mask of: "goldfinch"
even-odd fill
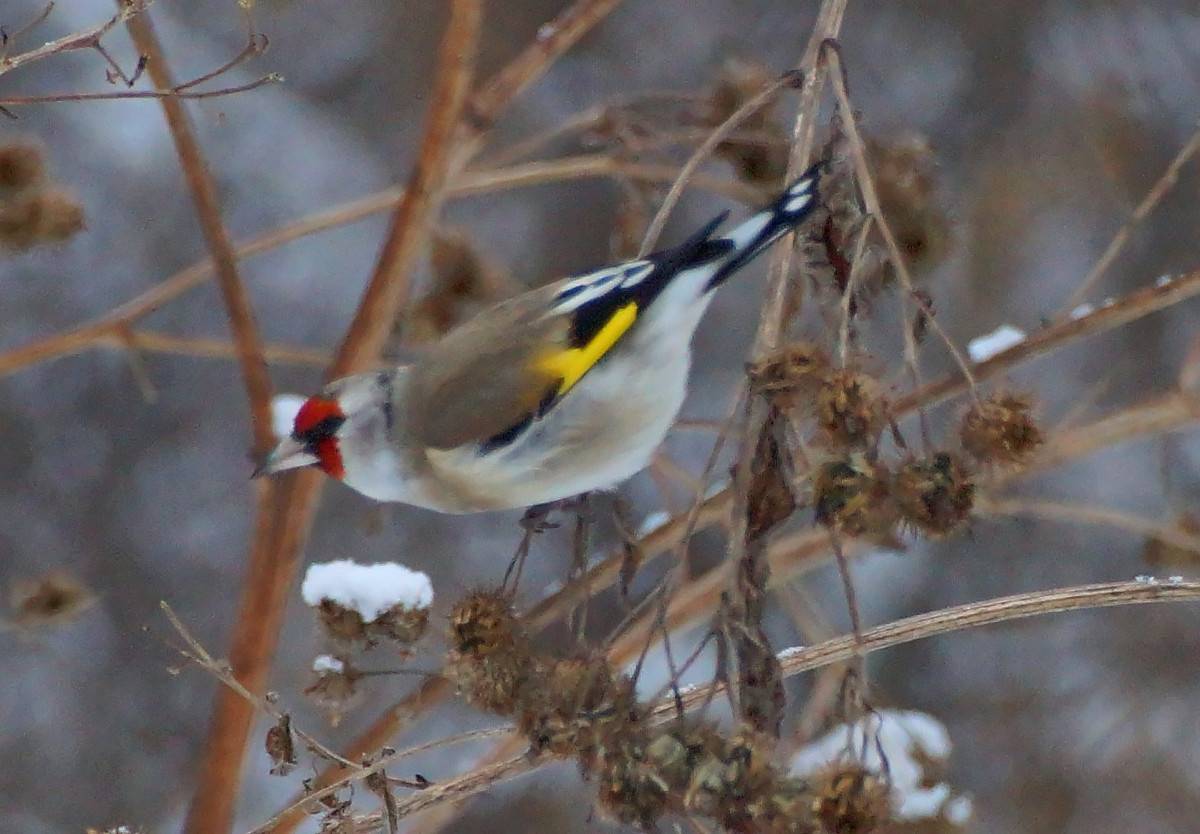
[[[815,165],[772,203],[722,236],[716,232],[729,212],[720,215],[681,244],[640,259],[566,278],[499,303],[449,332],[413,364],[338,379],[304,402],[296,415],[291,434],[279,443],[255,474],[264,475],[312,465],[368,497],[456,513],[531,507],[614,486],[646,467],[674,421],[685,397],[693,334],[717,287],[803,220],[817,204],[818,169]]]

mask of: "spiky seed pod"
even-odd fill
[[[888,786],[883,780],[856,763],[841,762],[832,764],[812,777],[811,810],[825,834],[869,834],[879,830],[890,819],[892,812]]]
[[[329,656],[321,656],[314,662],[313,669],[315,677],[312,683],[304,689],[304,694],[310,697],[316,705],[326,712],[332,726],[337,726],[342,718],[360,699],[361,694],[357,685],[362,676],[345,657],[334,658]]]
[[[885,402],[874,379],[862,372],[848,369],[838,369],[829,373],[822,382],[816,396],[816,420],[832,447],[842,449],[864,449],[874,444],[886,422]]]
[[[770,763],[774,745],[772,739],[744,728],[723,741],[719,750],[707,753],[694,767],[684,798],[684,807],[691,811],[718,819],[727,829],[738,831],[755,831],[754,809],[761,807],[775,788],[776,774]]]
[[[773,399],[781,407],[795,406],[812,400],[830,367],[830,360],[827,352],[815,343],[808,341],[793,342],[771,355],[751,365],[747,371],[755,388]]]
[[[765,834],[814,834],[818,829],[812,812],[813,793],[805,780],[789,777],[778,779],[774,788],[752,811],[757,830]]]
[[[458,652],[485,655],[498,648],[506,648],[522,636],[520,626],[508,595],[502,591],[481,589],[469,594],[455,604],[450,615],[451,647]]]
[[[672,791],[680,795],[687,789],[693,772],[700,762],[708,758],[717,757],[724,746],[724,739],[711,727],[704,724],[689,724],[681,727],[676,725],[654,735],[646,747],[646,759]]]
[[[22,191],[10,200],[0,204],[0,246],[17,251],[22,251],[40,244],[63,242],[84,228],[84,216],[82,207],[74,196],[64,189],[55,188]]]
[[[525,688],[517,708],[519,729],[528,737],[534,751],[546,751],[556,755],[576,757],[585,771],[589,770],[606,737],[638,719],[633,684],[627,676],[614,674],[605,658],[599,656],[537,661],[531,678],[537,684]]]
[[[907,462],[899,469],[894,480],[893,493],[902,519],[927,535],[936,537],[947,535],[965,523],[973,507],[975,486],[970,473],[959,456],[948,452],[938,452],[926,459]]]
[[[42,182],[45,174],[43,157],[41,150],[36,144],[25,142],[17,142],[0,147],[0,191],[24,189]]]
[[[864,536],[883,539],[891,532],[897,520],[897,512],[889,486],[889,475],[881,465],[868,462],[862,454],[853,454],[845,458],[826,462],[817,468],[813,482],[813,502],[817,522],[853,537]]]
[[[483,709],[502,715],[510,715],[515,712],[534,667],[529,643],[524,635],[507,595],[500,591],[480,590],[467,595],[453,607],[450,618],[450,634],[451,648],[447,657],[445,673],[469,702]]]
[[[909,267],[917,273],[930,269],[940,263],[950,249],[952,227],[948,214],[936,195],[935,159],[927,139],[916,133],[885,139],[877,137],[868,140],[868,149],[881,207]]]
[[[659,819],[667,812],[670,802],[670,787],[657,771],[655,765],[646,760],[646,746],[644,734],[640,729],[632,729],[619,738],[614,737],[600,760],[598,775],[598,802],[607,813],[621,823],[637,825],[648,830],[654,830]]]
[[[345,607],[329,599],[322,599],[317,607],[317,616],[322,628],[328,636],[338,644],[347,645],[361,644],[368,648],[374,647],[382,641],[392,641],[406,648],[420,639],[427,627],[429,612],[428,608],[410,608],[398,605],[381,613],[373,620],[367,623],[359,611]]]
[[[965,451],[981,463],[1016,464],[1024,461],[1044,442],[1044,438],[1032,416],[1030,399],[1013,393],[997,393],[974,405],[964,415],[960,429],[961,442]]]
[[[760,134],[754,139],[733,138],[721,143],[716,150],[717,155],[729,161],[736,169],[742,179],[755,183],[777,186],[786,174],[788,159],[787,131],[774,117],[772,106],[768,105],[753,113],[740,124],[739,132]],[[706,125],[715,127],[724,121],[774,79],[774,74],[765,66],[735,59],[726,62],[716,83],[704,121]]]

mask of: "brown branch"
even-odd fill
[[[456,0],[451,7],[451,19],[442,47],[431,110],[416,169],[395,212],[376,266],[345,339],[329,372],[331,379],[367,368],[381,352],[410,288],[408,273],[424,245],[432,218],[440,209],[451,163],[454,134],[466,104],[468,88],[473,77],[475,56],[482,15],[482,0]]]
[[[1051,521],[1075,523],[1086,525],[1098,524],[1126,531],[1134,535],[1159,540],[1166,544],[1200,555],[1200,536],[1189,534],[1176,525],[1157,521],[1110,507],[1052,501],[1042,499],[998,498],[978,496],[975,503],[974,513],[981,516],[1025,516]]]
[[[383,249],[354,319],[328,374],[331,379],[366,368],[378,355],[409,289],[408,270],[423,246],[432,215],[438,210],[451,157],[453,133],[460,120],[473,72],[482,15],[481,0],[454,0],[441,47],[430,113],[414,173],[395,212]],[[260,513],[257,531],[272,540],[270,549],[252,549],[249,569],[234,633],[231,659],[236,675],[253,691],[262,690],[273,657],[288,597],[319,498],[321,482],[316,472],[301,472],[286,481],[274,514]],[[201,774],[187,823],[187,834],[207,834],[229,830],[252,714],[240,700],[219,692],[207,744],[206,765]]]
[[[997,376],[1030,359],[1048,354],[1084,338],[1105,333],[1155,312],[1200,295],[1200,269],[1182,275],[1170,281],[1151,285],[1132,292],[1086,315],[1054,324],[1030,335],[1019,343],[974,366],[973,371],[977,381],[982,382]],[[933,406],[963,392],[965,385],[961,375],[952,375],[928,384],[899,398],[894,406],[897,413],[912,412],[918,405]]]
[[[68,102],[87,102],[138,99],[177,100],[185,99],[192,100],[207,99],[228,96],[251,91],[266,85],[283,81],[282,74],[270,73],[246,84],[205,91],[163,89],[152,91],[134,91],[130,90],[94,93],[51,94],[0,98],[0,107],[9,107]],[[152,64],[148,64],[148,71],[153,75]]]
[[[212,262],[207,260],[188,266],[101,317],[70,330],[43,338],[0,354],[0,377],[36,364],[87,350],[201,284],[212,274]],[[628,177],[636,180],[661,183],[673,181],[679,172],[677,166],[623,162],[604,155],[585,155],[548,161],[528,163],[501,169],[463,172],[447,189],[447,197],[473,196],[519,187],[526,187],[590,177]],[[234,253],[242,259],[269,251],[312,234],[351,223],[396,207],[405,192],[401,188],[390,188],[353,200],[298,220],[238,245]],[[749,204],[756,204],[763,196],[759,189],[731,180],[699,174],[692,178],[692,185]]]
[[[1094,288],[1123,250],[1134,230],[1152,211],[1177,182],[1180,171],[1200,149],[1200,127],[1191,135],[1136,207],[1130,216],[1118,230],[1100,257],[1072,293],[1064,305],[1064,312],[1071,310]]]
[[[232,342],[211,338],[179,337],[148,330],[131,330],[124,336],[115,333],[98,336],[96,345],[125,349],[132,347],[142,352],[213,359],[236,359],[238,355],[237,348]],[[331,358],[330,354],[326,351],[298,346],[266,343],[262,348],[263,357],[267,362],[322,368],[327,366]]]
[[[765,86],[760,92],[748,100],[707,136],[700,146],[691,154],[669,190],[645,233],[637,257],[644,257],[656,244],[671,212],[677,203],[689,181],[699,167],[723,141],[747,119],[761,109],[786,87],[795,86],[800,79],[799,73],[789,72]]]
[[[587,33],[619,6],[622,0],[578,0],[553,19],[540,27],[534,41],[470,98],[469,117],[472,133],[477,135],[486,131],[521,92],[540,78],[558,58],[564,54]]]
[[[794,507],[794,500],[787,494],[788,506],[764,519],[758,485],[771,478],[781,480],[786,463],[780,458],[774,409],[764,397],[754,396],[747,399],[746,432],[739,446],[735,471],[727,563],[734,567],[728,616],[738,625],[727,654],[736,668],[727,673],[736,683],[736,701],[741,718],[761,730],[779,736],[784,706],[782,678],[761,623],[762,601],[771,572],[767,552],[769,533]],[[820,64],[821,45],[839,34],[847,0],[824,0],[800,65],[805,74],[785,181],[792,182],[809,163],[824,71]],[[751,355],[758,362],[778,349],[790,311],[788,274],[794,234],[787,234],[785,246],[777,246],[769,268],[767,296],[761,312]],[[787,493],[786,487],[773,487],[774,493]]]
[[[174,98],[163,98],[161,102],[181,166],[196,208],[202,232],[209,248],[217,281],[226,309],[250,406],[255,452],[264,455],[273,443],[270,409],[271,386],[252,309],[238,272],[237,257],[222,220],[215,186],[187,114],[181,102]],[[147,14],[128,19],[127,26],[137,48],[148,60],[147,68],[153,82],[162,89],[170,89],[174,84],[166,58]]]
[[[118,0],[118,11],[116,15],[98,26],[48,42],[39,47],[20,54],[0,60],[0,76],[22,66],[53,55],[76,50],[94,48],[100,43],[100,39],[120,23],[133,19],[151,5],[154,0]]]
[[[786,650],[777,655],[786,676],[790,676],[852,659],[858,651],[872,652],[935,636],[1017,619],[1076,610],[1151,603],[1200,601],[1200,583],[1186,582],[1132,581],[1078,586],[1021,594],[957,606],[906,618],[866,630],[857,645],[853,635],[845,635],[802,649]],[[684,696],[685,706],[690,708],[701,704],[711,697],[713,687],[704,686],[687,691]],[[654,713],[660,717],[673,716],[675,707],[673,699],[666,699],[655,705]]]

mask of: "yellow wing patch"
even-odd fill
[[[556,396],[561,396],[569,390],[595,365],[632,325],[637,318],[637,302],[631,302],[617,310],[589,342],[581,347],[563,350],[542,358],[536,363],[539,370],[561,379]]]

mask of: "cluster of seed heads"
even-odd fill
[[[887,819],[887,793],[874,778],[815,781],[788,776],[774,765],[775,740],[745,729],[725,736],[710,724],[677,720],[663,725],[651,722],[647,709],[636,701],[631,679],[614,670],[602,655],[555,658],[534,651],[504,593],[487,590],[472,592],[455,605],[450,616],[450,648],[445,671],[466,700],[484,710],[513,718],[535,752],[574,759],[596,787],[598,804],[611,818],[653,831],[666,814],[683,813],[712,818],[729,831],[771,834],[867,834],[867,821]]]
[[[890,424],[888,403],[877,380],[863,370],[836,366],[822,348],[810,342],[796,342],[749,369],[753,384],[779,408],[812,422],[814,444],[823,453],[810,470],[812,501],[817,522],[850,536],[887,541],[899,524],[931,537],[944,537],[967,523],[974,504],[977,471],[982,467],[1022,464],[1044,442],[1027,397],[1002,392],[983,399],[966,410],[959,427],[959,451],[943,449],[916,456],[906,450],[900,462],[886,462],[879,450],[882,433]]]
[[[48,182],[41,148],[25,141],[0,146],[0,248],[23,251],[38,245],[65,241],[84,228],[84,212],[77,199],[67,190]]]
[[[322,599],[314,609],[325,639],[331,650],[314,664],[314,679],[304,692],[325,711],[334,725],[338,724],[342,715],[352,708],[360,697],[359,684],[364,676],[353,663],[354,653],[386,645],[405,657],[411,653],[412,647],[424,634],[428,626],[429,609],[397,605],[384,611],[368,623],[359,611],[345,607],[329,599]]]

